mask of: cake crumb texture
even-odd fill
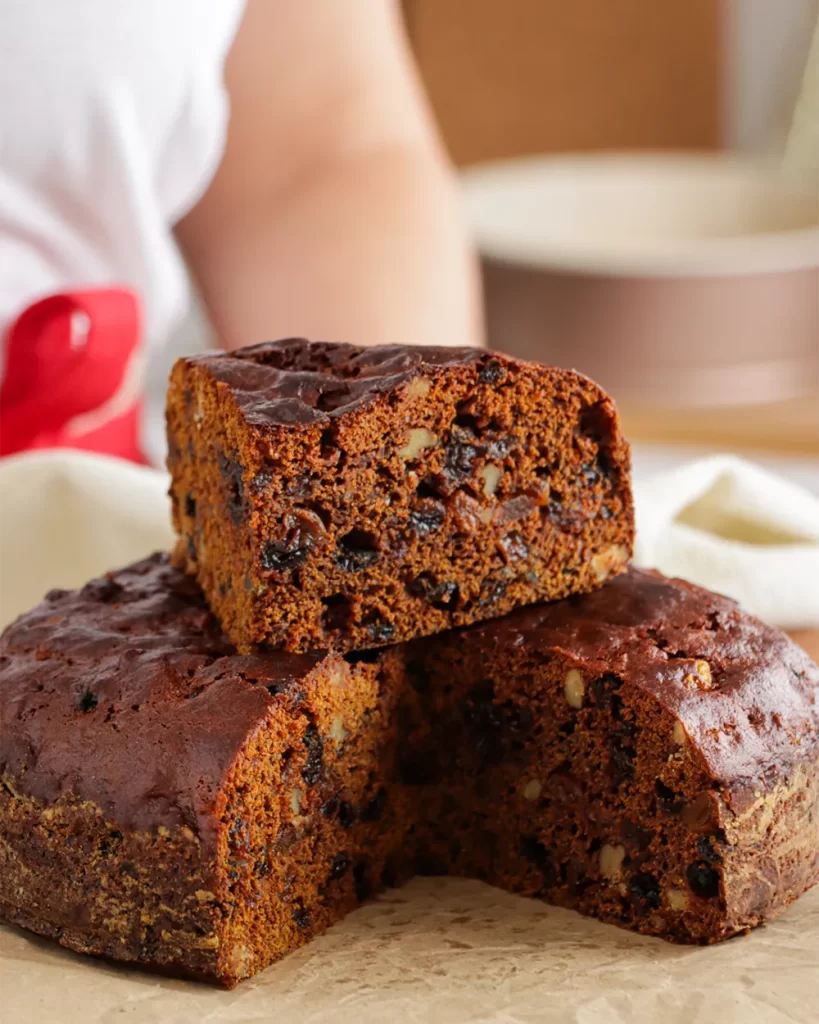
[[[294,339],[179,360],[172,372],[167,404],[168,440],[177,565],[196,577],[230,639],[245,653],[261,644],[294,651],[370,649],[504,614],[521,605],[590,591],[626,568],[634,544],[629,455],[614,404],[597,385],[573,371],[550,368],[479,349],[383,346],[366,349]]]

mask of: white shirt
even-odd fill
[[[170,229],[195,204],[211,180],[223,152],[228,112],[223,80],[223,63],[242,14],[243,0],[0,0],[0,337],[22,309],[40,297],[75,287],[123,284],[137,292],[143,305],[145,341],[165,340],[188,306],[187,278]]]

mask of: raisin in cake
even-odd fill
[[[244,652],[261,643],[293,651],[366,649],[505,614],[517,606],[594,590],[609,576],[625,569],[632,548],[633,522],[628,452],[613,404],[597,385],[573,372],[522,362],[483,350],[386,346],[368,348],[290,340],[180,360],[172,372],[167,409],[174,524],[180,537],[176,561],[196,577],[230,639]]]
[[[235,984],[321,931],[371,894],[418,871],[470,876],[663,938],[688,942],[714,942],[770,919],[819,877],[819,669],[781,633],[741,613],[734,603],[680,582],[633,570],[592,594],[516,611],[503,619],[361,655],[232,654],[194,583],[156,557],[69,593],[57,592],[7,630],[0,644],[0,916],[75,949]]]

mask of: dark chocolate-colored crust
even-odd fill
[[[174,563],[196,577],[226,633],[242,652],[262,645],[296,651],[369,649],[503,615],[521,605],[590,591],[626,567],[634,543],[629,454],[613,403],[597,385],[572,371],[525,363],[485,350],[384,346],[366,349],[296,339],[177,361],[171,377],[167,406],[173,520],[179,537]]]
[[[588,671],[613,674],[646,693],[683,724],[689,740],[696,745],[715,782],[727,793],[737,812],[758,791],[781,779],[800,761],[815,762],[819,745],[819,672],[807,654],[781,631],[743,612],[735,601],[678,579],[634,568],[594,593],[522,609],[503,619],[486,622],[452,634],[450,642],[484,650],[564,650]],[[706,678],[700,677],[697,661],[708,663]]]
[[[194,583],[157,555],[72,592],[56,592],[5,631],[0,649],[0,916],[76,949],[235,984],[322,931],[367,897],[420,871],[467,875],[673,941],[715,942],[774,917],[819,877],[819,669],[779,631],[743,614],[732,601],[657,574],[632,570],[593,594],[520,610],[505,618],[378,651],[348,655],[233,654]]]
[[[304,677],[321,661],[321,655],[238,656],[228,644],[195,583],[169,566],[167,556],[158,554],[74,591],[50,591],[44,602],[11,625],[3,635],[0,658],[3,727],[0,733],[0,773],[12,779],[17,790],[47,804],[66,791],[97,805],[107,817],[134,831],[186,825],[213,842],[213,805],[232,759],[279,693],[295,693]]]

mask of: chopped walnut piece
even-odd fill
[[[425,397],[430,394],[431,383],[428,378],[421,376],[416,376],[411,381],[408,387],[407,393],[409,397]]]
[[[564,692],[566,700],[570,707],[575,709],[579,709],[583,706],[583,702],[585,691],[585,684],[580,672],[575,669],[570,669],[566,675],[564,681]]]
[[[487,496],[492,496],[496,492],[498,483],[502,475],[502,469],[496,465],[489,463],[481,468],[478,475],[482,478],[483,482],[484,492]]]
[[[542,790],[542,785],[540,781],[536,779],[532,779],[527,782],[523,789],[522,794],[524,798],[529,801],[536,801],[540,797]]]
[[[416,458],[425,449],[437,446],[439,442],[438,437],[433,433],[425,428],[414,428],[410,430],[407,444],[399,450],[400,457],[405,460],[411,460]]]
[[[590,564],[596,579],[602,583],[611,576],[616,574],[627,565],[629,557],[629,552],[623,545],[613,544],[601,550],[591,558]]]
[[[688,909],[689,903],[688,895],[685,891],[675,888],[670,888],[666,893],[666,900],[670,909],[677,911],[683,911]]]
[[[603,877],[609,880],[614,880],[620,878],[623,862],[626,854],[625,847],[621,845],[613,845],[608,843],[603,845],[600,851],[600,870]]]

